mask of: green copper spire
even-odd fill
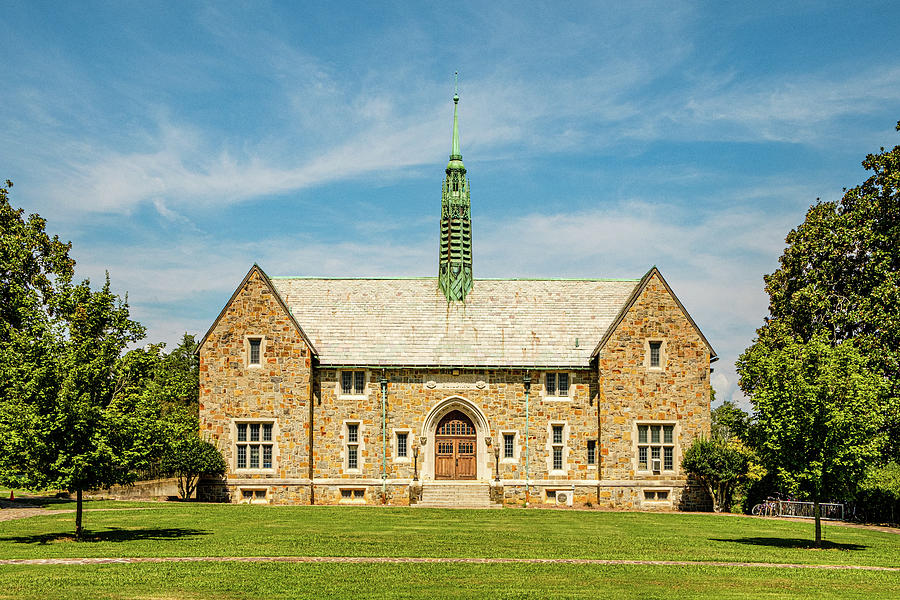
[[[441,229],[438,283],[448,301],[464,301],[473,286],[472,263],[472,244],[469,185],[460,149],[458,130],[458,108],[459,98],[458,89],[454,96],[454,116],[450,160],[445,171],[446,175],[443,183],[441,211]]]
[[[458,104],[459,100],[458,89],[458,78],[457,81],[456,90],[453,97],[454,105],[454,111],[451,148],[450,161],[461,161],[462,159],[459,140],[458,119]]]

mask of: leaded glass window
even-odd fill
[[[259,365],[261,361],[261,338],[251,338],[248,340],[249,344],[249,351],[248,364],[253,365]]]
[[[674,424],[639,424],[637,433],[638,445],[638,451],[637,470],[642,471],[674,471]]]
[[[272,469],[275,443],[273,429],[275,425],[271,422],[252,422],[248,423],[236,423],[236,438],[235,469]]]
[[[403,458],[407,457],[407,447],[408,433],[404,432],[397,434],[397,456]]]
[[[545,394],[549,397],[569,397],[569,374],[564,372],[547,372],[546,377]]]
[[[346,468],[352,470],[359,469],[359,423],[346,423],[347,432],[345,446],[346,458]]]
[[[560,424],[551,424],[551,441],[552,463],[552,470],[557,471],[565,469],[564,460],[564,450],[565,446],[564,439],[564,425]]]
[[[657,368],[661,367],[661,350],[662,342],[658,341],[649,341],[649,349],[650,353],[649,360],[649,366],[652,368]]]
[[[366,382],[365,371],[359,370],[361,371],[341,371],[341,393],[345,395],[364,395]]]
[[[504,451],[504,458],[509,459],[514,458],[514,446],[515,434],[511,433],[503,433]]]

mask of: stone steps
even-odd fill
[[[419,507],[462,508],[492,508],[496,506],[491,502],[489,485],[480,483],[440,483],[431,482],[423,484],[422,495],[422,500],[415,505]]]

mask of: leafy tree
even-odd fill
[[[162,466],[164,470],[175,475],[178,479],[179,493],[182,499],[188,499],[193,495],[200,475],[223,475],[227,469],[223,458],[215,445],[200,438],[195,430],[185,434],[175,434],[163,458]]]
[[[774,473],[789,492],[811,498],[815,505],[815,539],[817,545],[821,543],[820,503],[831,496],[848,493],[862,480],[869,465],[877,458],[883,435],[881,405],[885,380],[869,369],[867,359],[851,340],[833,347],[823,333],[804,343],[785,332],[778,345],[754,344],[739,358],[738,365],[742,388],[750,395],[755,406],[761,438],[760,452],[765,466]]]
[[[159,397],[164,406],[173,407],[177,406],[187,408],[196,416],[198,412],[199,400],[199,358],[196,353],[197,343],[193,335],[185,333],[179,345],[171,352],[163,357],[160,365],[154,375],[154,380],[158,387]],[[199,430],[199,423],[195,430]]]
[[[748,440],[751,427],[751,416],[731,401],[727,400],[723,402],[724,403],[711,411],[711,434],[713,439],[721,439],[726,441],[735,438],[745,443],[749,443]]]
[[[89,280],[76,285],[71,284],[74,262],[67,254],[71,246],[45,234],[45,221],[35,214],[25,219],[22,210],[10,207],[7,186],[0,194],[0,310],[3,318],[0,322],[0,483],[34,489],[66,489],[77,493],[76,538],[82,535],[82,491],[133,481],[134,471],[159,452],[152,404],[138,398],[116,396],[115,371],[125,346],[143,337],[144,328],[130,318],[128,305],[111,292],[108,277],[102,290],[92,291]]]
[[[764,279],[770,299],[770,316],[758,333],[757,345],[777,347],[782,336],[789,335],[805,343],[824,333],[833,347],[849,339],[868,361],[871,368],[889,383],[881,400],[886,443],[882,454],[887,459],[900,452],[900,145],[890,150],[868,155],[861,165],[873,174],[860,185],[847,191],[839,202],[819,202],[810,208],[803,223],[788,234],[778,270]]]
[[[143,328],[129,317],[128,307],[111,292],[108,278],[101,291],[92,291],[88,280],[68,289],[61,301],[62,334],[52,354],[46,357],[56,368],[58,387],[34,400],[14,399],[4,406],[6,431],[13,434],[12,443],[3,448],[7,456],[3,479],[14,479],[19,485],[32,489],[65,489],[76,492],[76,539],[82,536],[83,491],[134,481],[135,470],[146,464],[156,443],[152,404],[115,397],[114,391],[114,369],[125,346],[143,336]]]
[[[860,488],[854,499],[855,514],[856,518],[872,522],[884,522],[896,524],[900,518],[900,463],[891,462],[886,465],[872,468],[861,483]]]
[[[885,462],[900,449],[900,207],[900,147],[867,156],[862,165],[873,174],[859,186],[846,191],[840,202],[818,202],[810,208],[803,223],[788,234],[778,270],[764,278],[770,299],[769,314],[752,345],[737,361],[740,385],[756,407],[756,431],[750,431],[767,466],[791,492],[806,494],[817,504],[830,493],[849,497],[864,475],[865,467]],[[820,542],[820,520],[816,517],[816,541]]]
[[[754,463],[754,453],[737,439],[731,438],[714,437],[714,438],[696,438],[684,454],[682,460],[682,468],[694,475],[703,483],[713,501],[714,512],[730,511],[734,492],[742,483],[760,476],[759,470]]]
[[[9,190],[14,184],[6,179],[6,187],[0,187],[0,343],[9,343],[16,333],[45,328],[48,314],[53,314],[56,305],[57,287],[71,281],[75,262],[68,255],[72,243],[62,243],[57,236],[50,237],[45,231],[46,221],[37,214],[24,218],[24,209],[11,207],[9,200]]]

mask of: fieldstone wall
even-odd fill
[[[479,431],[479,479],[492,480],[496,474],[495,446],[500,450],[500,479],[518,479],[525,477],[525,399],[524,370],[385,369],[384,376],[387,380],[386,427],[387,434],[386,475],[388,479],[413,480],[414,448],[418,447],[418,477],[427,482],[430,478],[423,468],[434,453],[433,431],[423,431],[424,421],[431,410],[450,398],[464,398],[486,417],[487,429]],[[319,395],[315,411],[314,474],[316,478],[340,478],[348,481],[382,479],[382,429],[380,371],[366,371],[366,389],[363,395],[341,395],[340,384],[341,369],[318,369],[316,386]],[[532,382],[529,403],[529,478],[550,480],[597,479],[596,468],[587,466],[587,439],[596,439],[596,408],[591,397],[597,396],[592,371],[586,369],[570,371],[570,396],[565,399],[548,399],[545,394],[545,378],[542,372],[530,371]],[[564,470],[551,473],[551,423],[563,424],[565,433]],[[359,470],[349,471],[345,457],[347,422],[359,423]],[[515,458],[503,459],[503,431],[516,433]],[[396,435],[398,431],[409,433],[407,458],[397,456]],[[490,438],[490,445],[481,445],[485,438]]]
[[[710,433],[709,349],[658,274],[654,274],[599,354],[598,359],[599,391],[601,411],[601,471],[603,480],[634,481],[631,493],[618,487],[601,490],[601,502],[629,508],[646,508],[646,503],[639,492],[640,488],[671,488],[669,506],[679,506],[686,477],[680,466],[682,452],[698,436]],[[637,424],[655,422],[675,424],[674,471],[656,473],[637,470]],[[662,342],[660,369],[649,366],[649,344],[650,340]]]
[[[569,370],[570,392],[565,398],[547,396],[546,371],[390,368],[365,370],[365,387],[361,394],[344,393],[340,385],[342,368],[314,365],[310,350],[262,273],[254,268],[242,284],[201,348],[200,432],[220,447],[229,469],[225,482],[200,486],[199,497],[240,502],[244,490],[265,488],[265,501],[272,503],[381,504],[407,505],[420,499],[421,484],[433,479],[434,429],[439,408],[453,404],[471,417],[478,431],[478,480],[493,482],[492,499],[513,506],[526,503],[526,374],[530,377],[528,433],[528,504],[534,506],[558,504],[552,491],[566,490],[574,505],[647,510],[695,509],[709,506],[704,490],[690,483],[680,468],[681,454],[696,436],[709,432],[709,349],[659,276],[654,274],[600,352],[595,366]],[[235,469],[235,422],[245,419],[274,423],[274,462],[272,470]],[[637,423],[665,423],[675,425],[674,470],[667,472],[637,471]],[[347,422],[358,423],[359,469],[349,470],[346,453]],[[552,470],[552,424],[564,426],[564,469]],[[247,336],[263,337],[261,365],[252,368],[247,361]],[[308,478],[309,401],[313,397],[313,485]],[[660,368],[649,367],[648,341],[662,343]],[[597,439],[598,410],[601,430],[596,464],[588,465],[587,441]],[[504,458],[503,433],[515,433],[515,456]],[[407,433],[407,457],[397,455],[397,432]],[[382,376],[387,380],[384,429],[382,425]],[[419,485],[413,482],[415,463]]]
[[[228,467],[226,489],[231,501],[239,501],[238,487],[266,485],[268,480],[308,479],[309,404],[312,366],[310,349],[259,269],[254,267],[226,307],[200,349],[200,433],[220,449]],[[237,469],[235,454],[235,421],[274,423],[273,469]],[[271,487],[270,498],[275,501],[293,502],[308,501],[310,491],[289,485]],[[248,337],[262,337],[260,365],[250,365]],[[222,497],[223,490],[204,489],[202,493]]]

